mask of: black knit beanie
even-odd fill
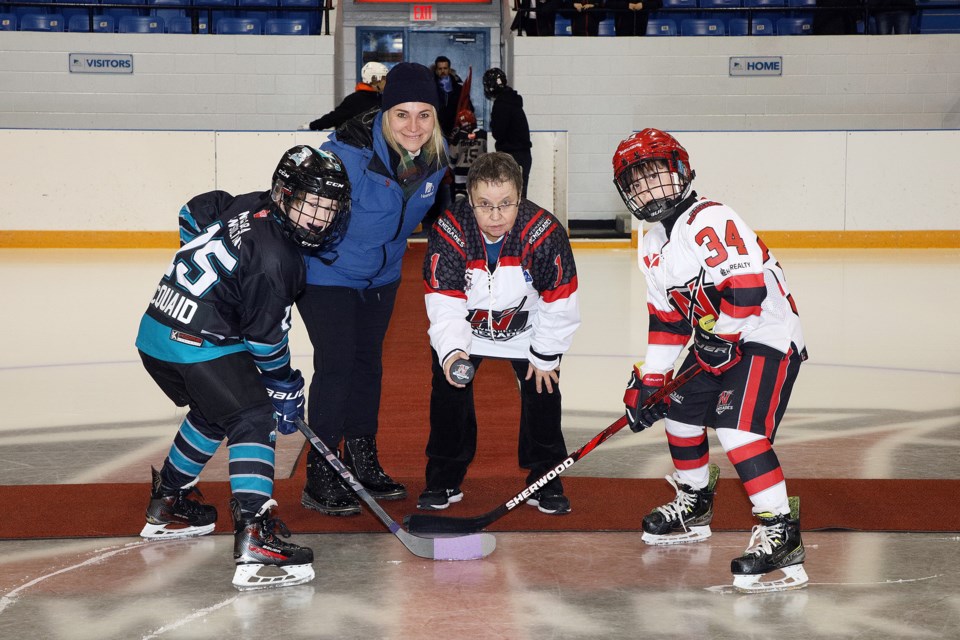
[[[402,62],[395,65],[387,74],[385,87],[382,93],[381,109],[385,111],[399,104],[410,102],[420,102],[429,104],[439,109],[439,100],[434,75],[426,66],[416,63]]]

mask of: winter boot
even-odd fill
[[[151,496],[146,511],[146,523],[140,534],[145,539],[174,539],[209,534],[214,530],[217,517],[217,510],[213,505],[202,504],[203,497],[196,485],[199,478],[178,489],[170,489],[162,485],[161,473],[151,466],[152,478]],[[190,499],[191,494],[196,494],[198,500]]]
[[[671,502],[656,508],[643,519],[643,541],[652,545],[666,545],[699,542],[709,538],[712,533],[709,526],[713,516],[713,502],[717,481],[719,477],[719,466],[710,463],[708,485],[702,489],[697,489],[681,483],[677,474],[664,478],[676,489],[676,498]]]
[[[231,498],[230,504],[234,522],[235,535],[233,556],[236,566],[232,584],[240,591],[302,584],[313,579],[315,575],[312,565],[313,551],[309,548],[282,541],[278,535],[288,539],[291,534],[284,523],[272,513],[277,504],[275,500],[268,500],[255,515],[244,515],[237,498]],[[260,571],[267,566],[277,568],[262,575]]]
[[[390,500],[398,500],[406,498],[407,494],[405,487],[388,476],[382,468],[378,459],[376,440],[373,435],[344,440],[344,462],[359,482],[375,498]]]
[[[733,586],[740,592],[749,593],[781,591],[806,587],[808,578],[804,569],[805,551],[801,538],[799,520],[799,497],[789,497],[791,511],[790,515],[777,515],[766,512],[756,514],[761,523],[754,526],[747,548],[743,555],[731,561],[731,570],[734,575]],[[783,577],[765,581],[760,580],[764,575],[775,571],[782,571]]]
[[[312,449],[308,452],[306,468],[307,481],[301,497],[301,503],[304,507],[315,510],[328,515],[339,516],[347,516],[358,515],[361,511],[359,502],[349,487],[327,461],[322,458],[317,452]]]

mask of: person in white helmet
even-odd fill
[[[344,98],[342,102],[333,110],[320,118],[309,123],[309,130],[322,130],[335,129],[348,120],[355,116],[375,109],[379,109],[381,105],[381,96],[388,70],[386,66],[378,62],[368,62],[361,68],[361,81],[357,83],[354,92]]]

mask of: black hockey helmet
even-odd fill
[[[298,145],[285,152],[273,175],[272,198],[280,210],[280,220],[287,236],[304,248],[323,251],[333,248],[340,240],[348,225],[351,201],[351,184],[342,162],[335,154],[305,145]],[[335,202],[322,206],[309,201],[308,194]]]
[[[492,99],[499,95],[507,86],[507,77],[505,73],[502,69],[494,67],[486,71],[483,76],[482,81],[485,95],[488,99]]]

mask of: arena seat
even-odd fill
[[[706,18],[702,19],[685,19],[680,22],[680,36],[720,36],[725,35],[725,25],[722,20],[715,18]]]
[[[557,15],[555,21],[555,25],[554,36],[570,36],[572,32],[571,21],[569,17]]]
[[[119,30],[119,19],[125,16],[144,16],[146,12],[146,9],[124,8],[119,8],[103,7],[103,14],[112,16],[117,20],[118,28]],[[141,4],[146,5],[146,0],[122,0],[122,4]]]
[[[777,20],[776,29],[778,35],[808,35],[812,34],[812,17],[788,17]]]
[[[678,31],[676,21],[665,18],[651,18],[648,20],[646,36],[674,36],[678,35]]]
[[[106,15],[95,15],[92,19],[92,32],[101,33],[114,33],[116,30],[116,21],[112,16]],[[67,26],[67,30],[71,32],[91,32],[91,18],[87,15],[74,14],[68,19]]]
[[[16,13],[0,13],[0,31],[13,31],[17,30],[18,21]]]
[[[187,34],[193,34],[193,29],[192,18],[189,16],[172,16],[164,20],[166,33]],[[205,15],[198,16],[198,34],[209,34],[207,19]]]
[[[61,32],[64,30],[64,17],[60,14],[45,14],[30,13],[21,15],[19,22],[19,31],[38,31]]]
[[[266,35],[310,35],[309,22],[305,19],[272,18],[266,20],[264,24],[264,30]]]
[[[236,17],[225,17],[216,21],[214,33],[228,35],[261,35],[263,32],[263,26],[262,21],[256,18]]]
[[[281,10],[277,16],[289,19],[304,19],[308,20],[311,34],[319,34],[321,29],[323,18],[323,13],[320,8],[324,4],[319,0],[280,0]]]
[[[918,32],[922,34],[937,34],[960,33],[960,11],[953,9],[931,9],[921,8],[918,25]]]
[[[662,9],[667,10],[667,9],[688,8],[690,9],[697,8],[697,0],[663,0]]]
[[[155,16],[142,16],[126,15],[120,17],[118,23],[118,33],[164,33],[164,22],[162,18]]]
[[[752,20],[752,34],[750,28],[750,20],[743,18],[732,18],[727,23],[727,33],[731,36],[762,35],[775,35],[776,33],[773,22],[767,18],[760,18],[754,17]]]

